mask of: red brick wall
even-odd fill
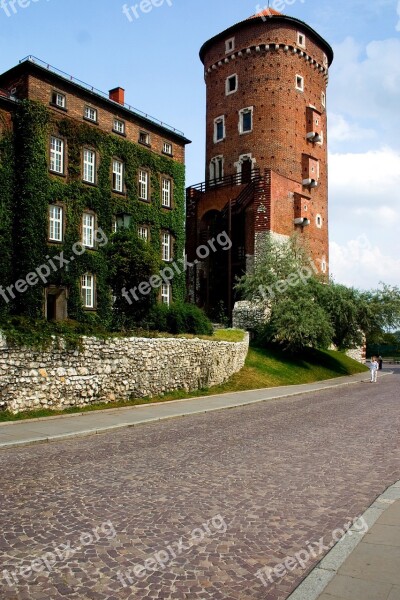
[[[308,31],[299,29],[296,24],[268,21],[251,20],[244,23],[241,30],[235,33],[235,50],[227,55],[225,51],[225,39],[218,41],[203,55],[206,74],[207,105],[206,180],[211,157],[224,155],[224,175],[236,174],[235,164],[241,154],[251,154],[262,173],[266,169],[272,169],[268,227],[263,213],[255,213],[256,230],[271,230],[288,236],[294,232],[294,200],[287,195],[296,192],[310,198],[308,212],[311,224],[300,231],[307,240],[314,258],[328,257],[327,125],[326,111],[322,104],[321,93],[326,94],[326,74],[308,60],[298,55],[301,50],[319,64],[323,64],[324,47],[315,39],[311,39]],[[238,130],[239,110],[250,106],[254,107],[252,132],[240,135]],[[214,118],[225,115],[226,139],[214,144]],[[302,180],[309,177],[310,166],[316,167],[317,160],[319,170],[318,187],[311,190],[302,186]],[[260,44],[285,44],[297,47],[298,54],[282,49],[256,52],[254,47]],[[323,131],[323,144],[312,144],[305,136],[316,128],[315,119],[319,121],[319,131]],[[234,74],[238,75],[238,91],[227,96],[225,89],[226,78]],[[306,38],[306,48],[300,48],[297,44],[297,31],[302,32]],[[295,84],[296,74],[304,77],[304,92],[297,90]],[[318,213],[322,219],[322,229],[317,228],[315,220]],[[223,62],[215,69],[210,68],[219,61]],[[245,49],[253,46],[250,54],[246,54]],[[235,61],[229,58],[232,53],[236,56]],[[238,50],[243,51],[243,56],[238,56]],[[308,109],[311,104],[316,110]]]

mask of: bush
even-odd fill
[[[174,334],[180,334],[185,333],[201,335],[210,335],[214,332],[210,321],[203,311],[196,306],[191,304],[176,302],[169,307],[164,304],[157,304],[151,310],[148,317],[144,323],[144,326],[152,330]]]

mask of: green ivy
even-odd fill
[[[98,225],[110,240],[112,233],[112,216],[119,212],[132,214],[132,227],[136,229],[139,224],[147,224],[150,230],[151,244],[161,257],[161,230],[169,230],[175,239],[175,259],[183,257],[185,240],[185,167],[169,158],[157,155],[149,150],[116,135],[108,134],[93,126],[63,118],[57,121],[42,104],[26,100],[19,104],[15,117],[15,169],[16,179],[13,203],[9,203],[13,183],[13,158],[12,145],[6,135],[1,140],[0,150],[4,149],[8,159],[0,164],[0,174],[8,184],[0,190],[0,214],[4,219],[5,235],[0,247],[2,256],[7,258],[2,265],[2,281],[10,281],[10,262],[14,265],[12,281],[23,279],[50,258],[63,252],[67,260],[73,255],[72,246],[80,240],[80,227],[83,211],[88,208],[96,213]],[[108,282],[108,266],[105,247],[97,250],[90,250],[50,276],[48,284],[68,287],[68,316],[74,320],[110,327],[112,323],[112,301]],[[18,294],[13,309],[14,313],[37,319],[43,315],[44,285],[38,285],[28,289],[24,294]],[[68,178],[48,174],[49,137],[57,132],[66,140]],[[66,227],[63,244],[48,244],[48,205],[56,201],[64,203]],[[97,312],[86,311],[82,307],[80,292],[80,277],[87,271],[96,274]],[[93,186],[82,183],[82,147],[95,148],[97,157],[97,185]],[[125,175],[126,195],[112,193],[111,164],[114,156],[125,162]],[[174,208],[170,210],[161,208],[160,173],[170,176],[174,183]],[[147,168],[151,173],[151,202],[146,203],[138,199],[137,181],[139,168]],[[183,301],[185,294],[185,274],[175,277],[172,283],[174,300]],[[11,206],[15,215],[14,230],[14,246],[11,242]]]
[[[15,169],[14,160],[14,145],[13,134],[5,116],[0,113],[0,142],[0,284],[6,287],[12,283],[12,258],[13,220],[13,207],[14,173]],[[10,305],[0,296],[0,316],[4,316],[9,313]]]

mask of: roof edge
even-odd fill
[[[205,42],[200,49],[199,54],[201,62],[204,64],[204,56],[209,47],[221,39],[234,33],[245,27],[261,21],[265,22],[266,18],[265,16],[258,16],[256,15],[246,19],[237,23],[214,36]],[[329,43],[308,24],[296,18],[284,15],[272,15],[267,18],[276,21],[284,21],[300,25],[304,28],[321,43],[325,50],[328,58],[329,67],[332,64],[334,56],[333,50]]]

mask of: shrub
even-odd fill
[[[150,329],[175,334],[180,334],[185,333],[201,335],[211,335],[213,331],[212,325],[210,321],[203,311],[196,306],[191,304],[176,302],[169,307],[163,304],[157,304],[151,310],[148,317],[143,324]]]

